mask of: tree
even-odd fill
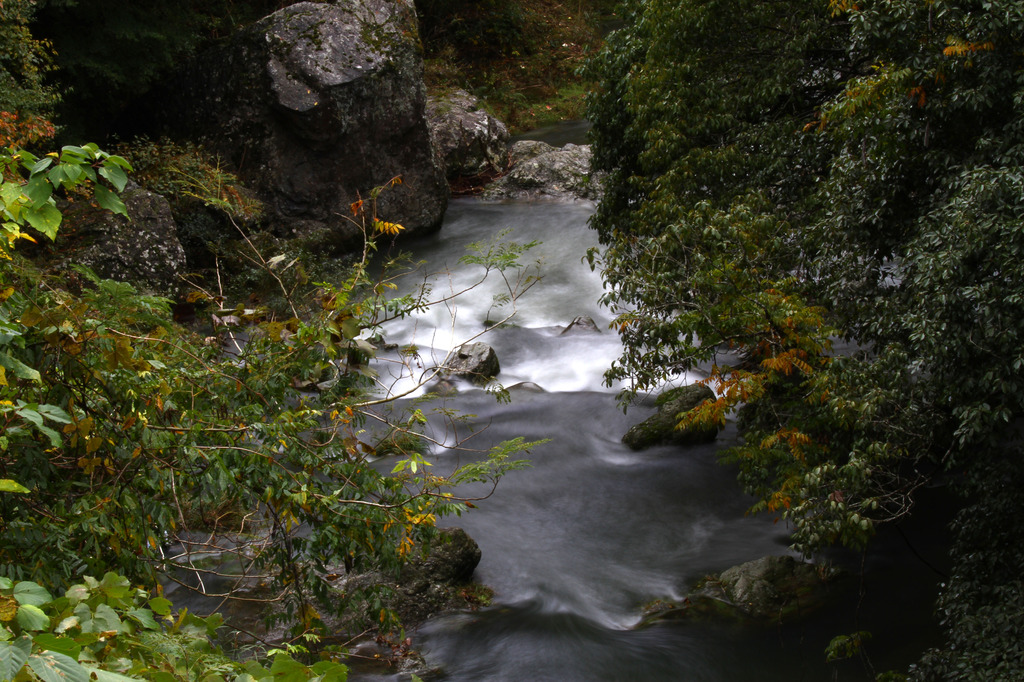
[[[297,0],[185,1],[153,0],[143,3],[126,3],[109,0],[18,0],[13,4],[35,6],[28,26],[34,36],[54,52],[52,62],[56,69],[47,82],[48,87],[62,95],[59,110],[62,139],[73,140],[111,135],[117,123],[117,132],[124,133],[127,127],[138,131],[137,112],[127,122],[123,113],[148,94],[153,86],[168,75],[200,47]]]
[[[50,43],[33,38],[28,26],[35,12],[35,3],[30,0],[8,0],[0,5],[0,147],[28,145],[51,137],[55,131],[50,119],[58,98],[55,89],[45,83],[45,76],[53,69],[53,57]]]
[[[591,255],[593,265],[602,267],[609,289],[604,301],[620,314],[616,322],[628,350],[608,373],[609,380],[631,378],[634,391],[651,389],[667,377],[705,363],[711,364],[711,382],[719,384],[721,399],[703,411],[702,418],[720,424],[728,410],[744,402],[748,443],[764,444],[759,453],[771,466],[744,468],[744,483],[771,509],[788,507],[800,478],[826,458],[826,451],[807,430],[805,400],[813,380],[827,365],[833,328],[805,285],[808,262],[799,229],[818,208],[817,181],[827,173],[832,148],[804,129],[824,101],[841,91],[843,80],[856,70],[857,60],[838,48],[849,29],[847,23],[829,16],[824,4],[735,2],[635,4],[628,24],[590,68],[602,87],[592,101],[597,165],[612,174],[594,221],[605,250]],[[722,358],[723,349],[740,355]]]
[[[739,408],[744,442],[732,451],[744,487],[759,499],[754,509],[772,510],[792,522],[794,546],[808,554],[835,541],[862,547],[878,523],[898,520],[911,510],[915,489],[938,476],[955,475],[966,492],[1006,484],[1005,460],[1014,456],[1024,404],[1021,391],[1022,271],[1020,245],[1024,10],[1015,2],[915,2],[744,3],[737,0],[711,3],[633,3],[626,27],[591,66],[603,87],[592,100],[597,166],[612,171],[606,198],[593,221],[605,248],[591,262],[603,268],[627,351],[608,378],[632,377],[643,390],[676,373],[703,365],[720,395],[691,419],[721,421],[726,410]],[[961,614],[979,607],[965,591],[944,598]],[[850,339],[860,351],[839,357],[830,350],[834,338]]]

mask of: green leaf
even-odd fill
[[[45,176],[34,176],[23,186],[23,193],[28,197],[35,207],[40,207],[47,203],[53,192],[53,187]]]
[[[295,660],[291,657],[282,653],[278,653],[275,657],[270,670],[276,682],[305,682],[309,677],[306,666]]]
[[[41,377],[38,371],[26,365],[19,360],[10,356],[5,353],[0,353],[0,366],[11,372],[18,378],[30,381],[39,382]]]
[[[53,157],[45,156],[36,161],[29,170],[30,175],[35,175],[45,170],[51,166],[53,162]]]
[[[120,619],[117,614],[111,607],[106,604],[99,604],[96,608],[92,620],[90,630],[94,632],[115,631],[120,632],[123,627]]]
[[[112,191],[101,185],[95,185],[95,198],[97,202],[101,207],[114,213],[128,217],[126,208],[122,200]]]
[[[156,630],[160,627],[154,618],[153,612],[148,609],[143,609],[137,608],[126,611],[126,615],[141,624],[145,629]]]
[[[80,166],[76,164],[66,164],[61,166],[61,167],[69,182],[77,184],[85,174],[84,169]]]
[[[34,228],[48,237],[52,240],[56,237],[57,231],[62,221],[62,215],[58,209],[53,205],[46,203],[25,210],[23,213],[25,220]]]
[[[345,665],[336,662],[328,661],[320,661],[311,666],[311,670],[315,673],[320,676],[321,682],[346,682],[348,669]]]
[[[31,656],[28,661],[30,669],[44,682],[89,682],[91,678],[89,671],[73,659],[63,654],[55,652],[47,652]]]
[[[90,669],[98,682],[125,682],[129,681],[140,680],[141,678],[125,676],[117,673],[96,668],[92,668]]]
[[[236,676],[233,682],[256,682],[257,678],[248,673],[243,673]],[[269,677],[269,675],[266,676]]]
[[[180,682],[180,678],[170,673],[163,671],[155,671],[151,670],[146,673],[149,677],[149,682]]]
[[[37,409],[39,413],[49,420],[65,424],[71,423],[71,418],[63,409],[55,405],[47,404],[40,404]]]
[[[49,629],[50,623],[50,619],[38,606],[30,605],[21,605],[18,609],[16,620],[23,630],[32,631],[40,631]]]
[[[120,167],[126,170],[130,171],[134,170],[129,162],[123,157],[116,155],[109,155],[104,161],[104,165],[108,165],[112,164]]]
[[[12,642],[0,642],[0,680],[12,680],[23,667],[31,654],[32,643],[30,637],[24,636]]]
[[[20,581],[14,587],[12,595],[21,605],[41,606],[53,600],[52,595],[43,587],[33,582],[27,581]]]
[[[44,632],[37,635],[33,638],[33,642],[36,647],[45,650],[65,654],[77,660],[78,656],[82,649],[82,645],[69,637],[58,637],[48,632]]]
[[[112,166],[104,165],[99,170],[100,176],[108,180],[115,188],[119,192],[123,191],[127,182],[127,176],[123,170],[117,166]]]
[[[18,202],[22,194],[22,186],[20,183],[12,182],[4,182],[0,187],[0,200],[2,200],[5,206],[10,206]]]
[[[81,602],[89,598],[91,591],[89,587],[83,584],[79,584],[73,586],[66,591],[65,596],[73,603]]]
[[[47,178],[54,187],[60,186],[66,183],[70,184],[70,179],[64,165],[58,165],[51,169],[47,175]]]
[[[170,615],[172,603],[166,599],[161,597],[157,597],[150,600],[148,604],[151,610],[156,614],[162,616]]]
[[[361,333],[361,326],[358,319],[354,317],[351,317],[344,320],[341,325],[341,330],[345,338],[350,340],[353,339]]]
[[[123,599],[128,596],[130,589],[130,581],[125,577],[112,572],[107,572],[99,584],[99,588],[108,599],[119,600]]]
[[[60,159],[63,163],[77,163],[79,164],[89,158],[90,156],[89,152],[81,147],[71,145],[67,145],[62,148]]]
[[[0,479],[0,492],[11,493],[30,493],[31,491],[20,484],[16,481],[9,479]]]
[[[60,434],[54,430],[42,424],[37,424],[36,429],[41,433],[47,437],[50,443],[51,447],[57,448],[61,446],[62,442]]]
[[[78,627],[80,624],[80,619],[76,616],[69,616],[60,621],[60,623],[53,629],[57,634],[61,634],[74,627]]]
[[[36,408],[37,406],[33,404],[21,406],[16,412],[20,416],[38,427],[43,425],[43,419]]]

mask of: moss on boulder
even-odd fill
[[[695,384],[669,390],[660,395],[655,402],[659,409],[654,415],[630,428],[621,441],[635,451],[657,445],[688,445],[711,442],[718,434],[718,428],[678,428],[681,415],[706,401],[715,399],[715,393],[706,386]]]

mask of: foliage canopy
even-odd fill
[[[590,255],[610,286],[604,300],[614,309],[627,350],[607,377],[633,379],[633,390],[648,390],[681,371],[703,370],[720,395],[690,419],[720,422],[737,407],[745,441],[730,453],[758,510],[772,510],[793,523],[793,545],[807,554],[835,542],[861,548],[879,523],[901,519],[911,509],[916,488],[948,473],[971,486],[1006,485],[995,464],[1015,455],[1024,405],[1022,199],[1024,139],[1024,10],[1014,1],[754,2],[627,2],[626,24],[589,68],[601,87],[590,101],[597,167],[611,172],[606,196],[593,220],[604,248]],[[932,658],[929,675],[963,669],[962,653]],[[853,351],[835,352],[836,341],[850,342]]]

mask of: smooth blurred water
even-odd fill
[[[498,273],[492,273],[486,283],[448,303],[431,308],[427,313],[389,323],[383,330],[388,341],[418,346],[425,368],[440,363],[448,352],[470,339],[486,342],[496,349],[503,369],[499,381],[506,386],[526,381],[537,383],[548,391],[618,390],[603,385],[603,373],[622,350],[617,335],[608,329],[612,316],[597,303],[603,291],[601,279],[582,260],[588,248],[597,245],[596,236],[585,224],[594,207],[591,202],[483,202],[473,199],[458,199],[449,206],[443,231],[427,239],[403,245],[429,266],[398,281],[406,292],[420,285],[427,273],[436,273],[430,280],[434,298],[447,298],[479,281],[485,269],[479,265],[460,265],[471,243],[488,243],[507,230],[507,240],[523,244],[539,240],[540,245],[525,252],[521,259],[527,276],[541,276],[541,280],[517,300],[515,315],[506,325],[477,338],[488,320],[499,320],[513,311],[511,304],[495,305],[494,296],[508,292],[508,284]],[[565,327],[580,315],[592,317],[603,334],[559,336]],[[408,384],[401,382],[393,389],[400,393]]]
[[[542,282],[522,297],[513,326],[489,331],[479,339],[496,348],[502,368],[497,380],[506,386],[529,380],[544,390],[512,390],[510,404],[498,404],[489,393],[465,384],[443,406],[473,416],[456,430],[434,419],[435,436],[448,442],[475,431],[471,446],[483,450],[507,438],[551,439],[531,454],[532,467],[509,474],[492,495],[462,517],[445,521],[463,527],[480,545],[483,556],[474,578],[496,590],[491,608],[435,618],[412,633],[414,645],[452,681],[496,680],[693,680],[727,682],[742,680],[866,680],[874,676],[862,660],[827,666],[822,652],[833,635],[871,629],[876,643],[868,649],[874,669],[905,668],[934,636],[930,615],[937,579],[914,553],[941,555],[942,524],[907,528],[914,552],[897,533],[884,534],[867,557],[837,553],[833,559],[853,570],[853,577],[836,583],[830,607],[795,625],[758,627],[702,620],[635,629],[647,601],[680,599],[702,576],[766,555],[787,553],[787,527],[769,517],[745,515],[751,501],[739,491],[733,470],[718,463],[715,452],[737,438],[730,426],[716,444],[686,448],[660,447],[634,453],[619,442],[628,427],[651,414],[649,407],[634,407],[624,414],[601,374],[622,350],[616,335],[607,329],[610,315],[597,304],[603,284],[581,259],[596,239],[585,223],[594,207],[585,202],[489,203],[469,199],[453,201],[441,233],[409,246],[435,270],[451,270],[434,284],[435,293],[457,291],[480,273],[456,263],[470,242],[486,240],[508,227],[515,241],[543,241],[525,260],[540,259]],[[429,313],[387,325],[385,336],[394,343],[418,343],[424,368],[439,360],[461,340],[479,334],[492,311],[492,291],[473,293]],[[591,315],[602,333],[560,337],[560,331],[577,315]],[[439,473],[472,459],[473,454],[438,451],[434,464]],[[462,494],[487,494],[483,488],[466,488]],[[356,673],[352,679],[391,679]]]

